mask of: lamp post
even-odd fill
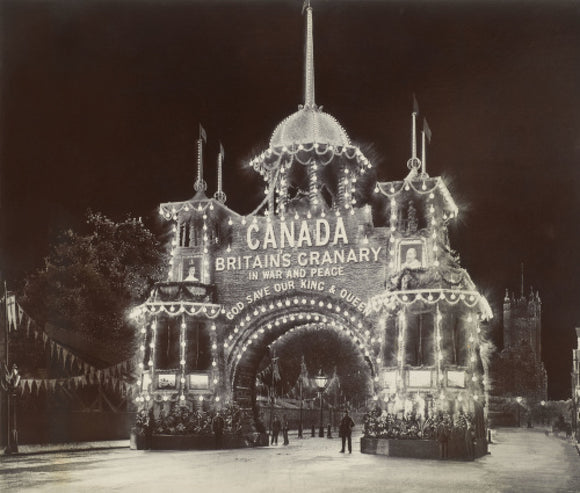
[[[9,455],[18,453],[17,427],[16,420],[16,394],[21,378],[16,365],[14,363],[10,372],[5,364],[1,383],[3,389],[7,395],[7,427],[7,445],[4,454]]]
[[[543,426],[545,423],[545,409],[546,401],[543,400],[540,402],[541,406],[541,422]]]
[[[300,376],[299,384],[300,398],[299,419],[298,438],[303,438],[303,384],[302,379]]]
[[[315,382],[319,390],[320,408],[320,424],[319,437],[324,437],[323,414],[323,408],[322,393],[327,383],[328,378],[322,371],[322,369],[320,369],[318,374],[315,378]]]
[[[520,405],[523,399],[522,397],[518,396],[517,398],[516,396],[517,408],[517,426],[520,427]]]

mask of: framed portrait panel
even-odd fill
[[[412,240],[400,240],[398,247],[398,271],[406,268],[411,269],[417,269],[425,267],[425,246],[423,240],[419,239]]]
[[[157,389],[176,389],[176,376],[174,373],[168,374],[158,374],[157,383]]]
[[[465,388],[465,371],[447,370],[447,385],[450,387],[454,387]]]
[[[199,282],[204,282],[203,276],[202,261],[202,256],[183,257],[181,279],[182,281]]]
[[[408,372],[409,384],[410,387],[431,387],[432,375],[432,370],[411,370]]]
[[[209,388],[209,375],[206,373],[193,373],[189,375],[189,390],[204,390]]]
[[[384,386],[391,390],[396,390],[397,386],[397,379],[398,371],[396,370],[385,370],[382,372],[382,376],[383,384]]]

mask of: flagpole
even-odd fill
[[[421,165],[420,161],[417,157],[417,144],[416,137],[417,139],[416,128],[416,118],[419,113],[419,109],[417,101],[415,96],[413,93],[413,103],[412,120],[411,153],[411,158],[407,162],[408,167],[412,173],[416,173]]]
[[[8,369],[9,359],[9,345],[8,341],[9,336],[8,313],[8,297],[7,284],[5,279],[4,281],[4,317],[5,339],[5,355],[6,369]]]
[[[417,158],[417,154],[416,137],[416,118],[417,114],[414,110],[412,113],[412,159],[414,163]]]
[[[3,300],[4,306],[3,315],[5,344],[4,345],[4,353],[5,361],[4,368],[0,368],[1,372],[1,378],[3,379],[7,378],[9,353],[8,346],[8,319],[7,296],[7,287],[5,279],[4,282],[4,295]],[[5,393],[5,399],[2,399],[0,409],[2,417],[1,424],[5,418],[6,441],[5,439],[6,450],[9,450],[10,424],[8,402],[8,388]]]
[[[425,177],[426,173],[426,137],[424,129],[421,133],[422,137],[422,156],[421,160],[422,170],[422,177]]]

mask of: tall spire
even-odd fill
[[[313,35],[313,29],[312,8],[310,4],[310,0],[304,0],[303,11],[306,10],[306,28],[305,51],[305,68],[304,105],[306,109],[315,107],[315,91],[314,68]]]

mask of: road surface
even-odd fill
[[[499,429],[490,448],[491,454],[472,462],[464,462],[392,458],[361,454],[358,440],[354,439],[352,455],[339,453],[339,439],[316,438],[292,439],[290,446],[221,451],[133,451],[126,449],[57,453],[2,458],[0,466],[0,492],[112,492],[165,493],[190,491],[235,493],[240,492],[380,492],[548,492],[580,492],[580,458],[573,444],[561,438],[545,435],[542,430],[514,429]]]

